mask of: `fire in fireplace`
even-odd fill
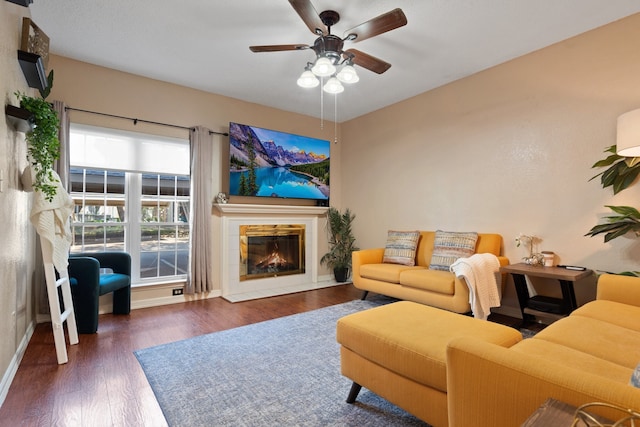
[[[305,225],[299,224],[269,224],[265,225],[240,225],[240,281],[269,277],[275,277],[283,275],[305,274],[305,243]]]

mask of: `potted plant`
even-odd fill
[[[603,188],[611,186],[615,194],[629,187],[636,179],[640,173],[640,157],[624,157],[617,154],[617,145],[612,145],[605,150],[605,153],[610,153],[606,158],[595,163],[591,168],[607,167],[607,169],[591,178],[591,180],[599,176]],[[606,205],[615,214],[604,217],[604,222],[593,227],[584,235],[592,237],[603,233],[605,243],[631,232],[635,234],[636,237],[640,237],[640,212],[635,208],[628,206],[616,206]],[[622,275],[640,276],[640,272],[623,272]]]
[[[327,212],[327,229],[328,235],[329,251],[322,256],[320,263],[333,270],[335,278],[337,282],[346,282],[349,276],[352,260],[352,252],[360,249],[355,246],[355,238],[352,231],[352,226],[355,216],[347,208],[344,213],[331,206]]]
[[[16,91],[16,96],[20,102],[20,106],[33,115],[33,128],[24,134],[28,145],[28,159],[31,170],[26,172],[28,178],[32,179],[33,190],[42,192],[50,202],[56,194],[56,179],[53,174],[53,167],[60,154],[60,146],[58,135],[60,124],[58,117],[52,105],[43,98],[35,98]]]
[[[607,167],[607,169],[591,178],[591,181],[599,176],[603,188],[611,186],[615,194],[629,187],[636,179],[640,173],[640,158],[636,157],[624,157],[616,154],[616,145],[612,145],[604,151],[609,154],[606,158],[595,163],[591,168],[596,168]],[[606,207],[612,210],[616,215],[606,216],[604,223],[594,226],[586,235],[591,237],[601,234],[605,234],[604,239],[604,243],[633,231],[638,236],[640,236],[640,213],[637,209],[627,206],[613,206],[607,205]]]

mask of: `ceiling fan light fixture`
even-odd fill
[[[322,56],[324,57],[319,57],[313,66],[311,70],[316,76],[324,77],[329,76],[335,73],[336,69],[332,62],[329,58]]]
[[[355,83],[359,81],[359,77],[355,69],[351,64],[346,64],[340,71],[336,76],[341,82],[349,84]]]
[[[300,76],[297,81],[298,86],[305,88],[313,88],[319,86],[319,81],[317,77],[309,70],[305,70]]]
[[[336,77],[331,77],[325,84],[323,87],[323,90],[328,93],[334,94],[338,94],[344,91],[344,88],[340,82]]]

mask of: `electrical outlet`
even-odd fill
[[[172,295],[175,296],[179,295],[183,295],[183,288],[176,288],[172,290]]]

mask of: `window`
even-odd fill
[[[189,158],[189,146],[188,141],[82,126],[72,125],[70,135],[70,193],[76,205],[72,222],[73,239],[71,253],[99,251],[128,251],[132,257],[132,282],[136,284],[147,284],[186,278],[188,266],[189,210],[190,197]],[[152,161],[154,157],[162,157],[156,162]]]

